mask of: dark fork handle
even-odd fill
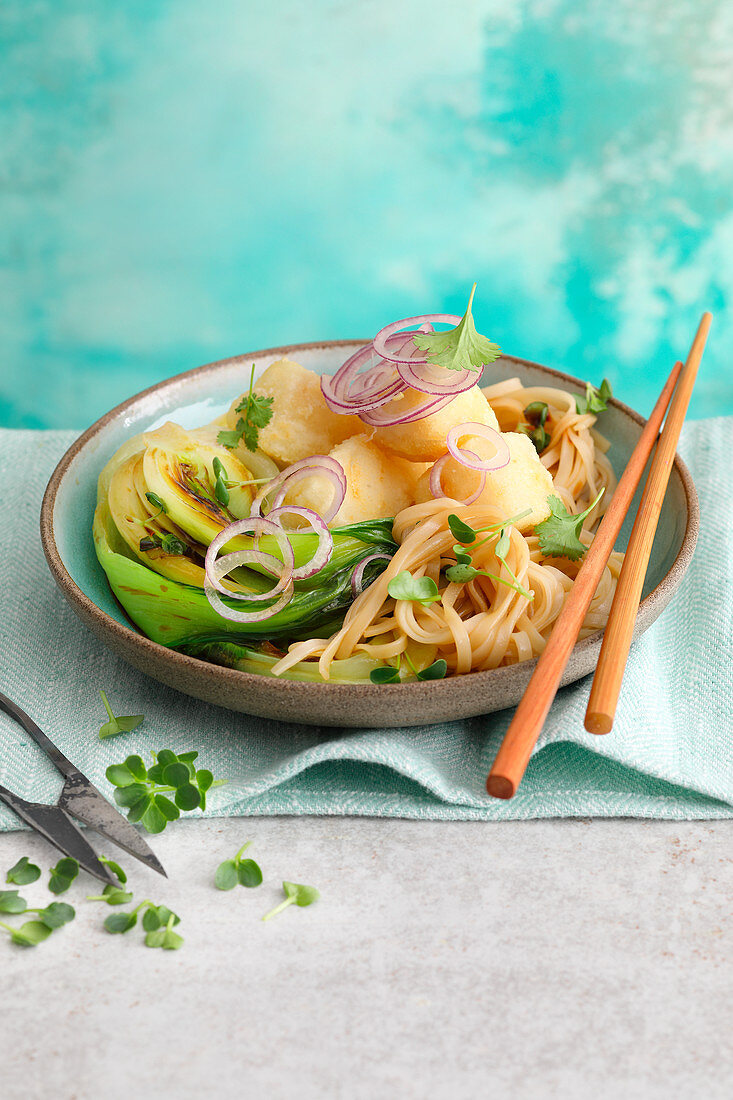
[[[64,776],[68,778],[71,774],[75,774],[79,771],[50,740],[21,708],[0,691],[0,708],[17,721],[33,739]]]

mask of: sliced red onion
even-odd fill
[[[502,468],[509,464],[511,456],[508,444],[501,433],[488,425],[477,423],[467,422],[451,428],[447,435],[446,442],[450,454],[463,465],[472,469],[489,472]],[[478,458],[474,452],[464,450],[458,446],[458,440],[469,436],[487,438],[496,448],[496,454],[489,459]]]
[[[415,346],[410,339],[411,348],[417,355],[407,355],[390,346],[389,341],[396,334],[414,336],[418,330],[426,331],[424,326],[439,323],[449,324],[455,328],[461,321],[461,317],[444,314],[434,314],[417,316],[397,321],[385,327],[378,332],[373,341],[374,350],[382,357],[396,363],[404,363],[427,362],[426,358]],[[414,331],[405,334],[400,331],[408,328]]]
[[[273,508],[268,514],[268,519],[279,521],[283,513],[294,514],[306,520],[319,540],[316,550],[309,561],[303,565],[293,570],[291,575],[293,580],[305,579],[313,575],[326,565],[331,555],[333,548],[333,537],[322,517],[312,509],[288,505],[283,505]]]
[[[406,385],[399,376],[394,364],[385,362],[381,357],[366,370],[359,374],[360,369],[376,358],[372,345],[365,345],[352,355],[333,376],[321,376],[321,388],[325,401],[332,410],[340,414],[355,414],[361,409],[376,407],[402,391]]]
[[[422,403],[406,412],[399,413],[394,411],[390,412],[390,404],[357,414],[363,422],[374,427],[385,427],[405,424],[422,419],[431,414],[440,410],[453,400],[454,395],[431,397],[426,396]]]
[[[450,371],[432,364],[424,358],[410,363],[400,362],[397,366],[398,373],[407,386],[427,394],[455,396],[466,391],[477,385],[482,372],[468,369],[460,371]]]
[[[351,582],[352,597],[357,598],[363,590],[362,584],[364,572],[367,566],[372,562],[376,560],[382,560],[391,561],[391,555],[381,553],[377,553],[369,556],[362,560],[356,567],[352,575]]]
[[[204,590],[206,596],[213,609],[224,618],[234,622],[243,622],[252,623],[260,621],[264,622],[288,605],[293,595],[294,590],[292,580],[288,582],[282,594],[275,604],[262,610],[250,612],[238,611],[227,606],[223,601],[214,587],[209,581],[207,575],[205,579]],[[268,598],[274,594],[274,589],[270,592],[255,595],[257,599]],[[226,556],[235,557],[237,553]],[[236,594],[228,592],[229,597]],[[282,568],[282,562],[277,564]]]
[[[285,589],[290,582],[293,573],[294,559],[293,549],[283,528],[275,522],[263,517],[252,517],[236,521],[224,528],[211,542],[205,555],[205,585],[235,599],[254,601],[267,600]],[[262,593],[236,593],[224,587],[220,582],[233,569],[241,564],[259,564],[266,571],[279,575],[278,584],[270,591]],[[238,550],[217,559],[218,551],[233,539],[243,535],[254,536],[253,548]],[[284,561],[257,549],[256,544],[260,536],[265,534],[274,536]]]
[[[435,462],[431,470],[429,478],[429,488],[432,495],[435,499],[446,496],[442,488],[442,473],[446,463],[452,456],[450,453],[443,456]],[[466,505],[474,504],[479,498],[484,490],[486,479],[486,472],[482,469],[480,473],[479,487],[472,495],[460,502]],[[480,461],[479,457],[473,452],[466,451],[465,453]]]
[[[262,487],[251,506],[251,517],[261,517],[264,500],[275,492],[271,507],[275,508],[279,507],[295,482],[307,477],[321,476],[326,478],[333,484],[334,496],[327,510],[320,517],[328,524],[336,515],[343,502],[347,488],[347,483],[343,468],[336,460],[326,455],[315,455],[301,460],[291,465]]]

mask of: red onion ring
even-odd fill
[[[211,606],[220,616],[231,621],[252,623],[267,620],[288,605],[292,598],[294,591],[292,580],[288,581],[280,597],[275,604],[267,608],[251,612],[238,611],[227,606],[223,601],[214,587],[209,581],[207,573],[204,584],[204,592]],[[262,594],[251,594],[252,598],[262,599],[271,597],[276,590]],[[239,551],[226,556],[222,561],[247,554],[247,551]],[[281,563],[274,559],[280,567],[284,569]],[[284,571],[280,581],[286,575]],[[227,592],[231,597],[235,594]]]
[[[353,597],[357,598],[363,590],[362,584],[364,572],[367,565],[376,560],[382,560],[391,561],[391,555],[378,552],[367,557],[360,562],[355,569],[351,579],[351,589]]]
[[[285,589],[291,580],[294,564],[293,549],[283,528],[275,522],[261,517],[252,517],[236,521],[224,528],[210,543],[205,556],[205,582],[213,589],[232,598],[254,602],[269,599]],[[273,589],[263,593],[236,593],[224,587],[220,582],[233,568],[246,563],[258,564],[268,572],[280,573],[278,583]],[[251,535],[254,539],[253,547],[232,552],[217,560],[217,555],[220,549],[234,538],[241,535]],[[282,563],[274,556],[258,550],[256,544],[262,534],[273,535],[283,558]]]
[[[455,395],[437,396],[431,399],[427,397],[421,404],[402,414],[389,413],[389,406],[383,406],[358,414],[364,423],[374,427],[385,427],[405,424],[422,419],[430,414],[438,411],[450,403]]]
[[[443,456],[435,462],[431,470],[429,478],[429,490],[434,498],[446,497],[446,493],[442,490],[442,473],[447,461],[454,456],[449,453]],[[486,479],[486,471],[482,469],[480,473],[479,487],[472,495],[459,502],[468,505],[475,503],[479,498],[484,490]],[[466,451],[465,453],[470,455],[480,461],[479,457],[472,452]],[[461,498],[453,498],[458,500]]]
[[[462,320],[460,316],[443,314],[435,314],[431,315],[421,315],[394,322],[380,330],[374,338],[373,343],[374,350],[383,358],[393,362],[407,364],[419,362],[427,362],[425,355],[417,356],[400,357],[394,354],[394,349],[390,348],[388,341],[398,333],[412,337],[422,326],[443,323],[456,327]],[[414,330],[407,333],[401,333],[400,330],[408,328]],[[417,352],[420,351],[412,344],[413,350]]]
[[[333,537],[322,517],[312,509],[289,505],[283,505],[273,508],[268,514],[268,520],[279,520],[283,513],[295,514],[306,520],[319,539],[318,545],[314,554],[305,564],[293,570],[291,574],[292,580],[305,579],[312,576],[325,566],[331,555],[333,548]]]
[[[346,478],[342,467],[336,460],[326,455],[315,455],[298,461],[287,468],[265,485],[256,496],[251,507],[251,517],[261,517],[263,503],[273,492],[277,492],[271,504],[273,509],[281,506],[285,496],[294,482],[310,476],[324,476],[333,484],[334,496],[327,510],[320,517],[328,524],[336,515],[343,502],[347,488]]]
[[[447,435],[446,442],[448,450],[453,457],[464,466],[476,470],[490,472],[503,468],[509,464],[511,456],[508,444],[500,432],[485,424],[468,422],[452,427]],[[496,448],[496,453],[491,459],[482,459],[477,457],[474,452],[462,450],[458,445],[458,440],[467,436],[482,437],[493,443]]]

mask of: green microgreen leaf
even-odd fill
[[[237,869],[238,880],[240,885],[247,888],[254,888],[260,885],[263,880],[263,875],[260,867],[253,859],[245,859],[239,862]]]
[[[469,370],[480,372],[483,366],[496,360],[501,353],[498,346],[476,331],[472,313],[472,304],[476,287],[474,282],[470,295],[466,311],[462,319],[456,327],[446,332],[421,333],[413,336],[413,342],[418,349],[426,354],[430,364],[452,370]]]
[[[261,920],[266,921],[282,911],[289,906],[294,904],[300,907],[306,907],[318,900],[320,896],[319,891],[314,887],[283,881],[282,885],[285,896],[285,900],[265,915]]]
[[[19,945],[29,947],[35,946],[45,940],[51,935],[52,929],[42,922],[34,920],[26,922],[19,927],[12,927],[8,925],[0,923],[0,927],[4,928],[10,935],[12,942]]]
[[[468,583],[475,579],[478,575],[489,575],[477,569],[469,564],[462,563],[446,568],[446,577],[451,583],[462,584]]]
[[[180,812],[177,806],[168,798],[162,794],[157,794],[153,796],[157,808],[169,823],[176,820],[180,817]]]
[[[50,872],[49,890],[53,893],[58,895],[65,892],[78,875],[79,871],[79,865],[77,861],[70,857],[64,857],[57,862]]]
[[[195,772],[196,784],[201,792],[203,793],[209,790],[213,784],[214,780],[213,774],[207,769],[200,769]]]
[[[585,554],[587,547],[580,541],[579,536],[585,519],[596,506],[604,493],[604,488],[588,508],[578,515],[570,514],[559,497],[552,495],[547,498],[552,514],[535,528],[535,533],[539,539],[540,549],[545,557],[565,557],[572,561],[578,560]]]
[[[189,783],[190,779],[190,773],[186,764],[182,762],[178,762],[165,766],[163,773],[163,782],[167,785],[177,788]]]
[[[436,660],[430,665],[416,673],[417,679],[421,681],[426,681],[442,679],[446,676],[448,666],[446,660],[441,658]]]
[[[427,605],[441,598],[437,584],[431,577],[414,577],[407,571],[402,571],[389,581],[388,588],[389,595],[396,599],[414,601]]]
[[[472,561],[471,554],[465,550],[465,547],[459,544],[455,544],[452,548],[458,564],[471,564]]]
[[[596,413],[604,411],[608,408],[608,402],[612,395],[612,391],[610,383],[604,378],[599,389],[597,389],[590,383],[586,383],[586,392],[584,397],[576,396],[575,400],[577,413],[582,414],[587,412],[592,413]]]
[[[105,692],[100,689],[100,695],[109,717],[109,721],[103,724],[99,730],[99,738],[103,739],[114,736],[122,732],[128,732],[136,728],[145,720],[143,715],[122,716],[116,717],[112,710]]]
[[[104,922],[104,928],[108,933],[117,934],[122,934],[133,928],[137,922],[137,911],[133,911],[126,913],[115,913],[108,915]]]
[[[27,903],[25,899],[19,896],[19,890],[0,890],[0,913],[9,914],[15,914],[25,912],[27,908]]]
[[[148,803],[140,819],[141,822],[147,831],[152,834],[157,834],[163,831],[166,827],[168,820],[166,816],[159,808],[152,797],[148,796]]]
[[[190,782],[179,787],[175,793],[175,802],[179,809],[186,811],[190,811],[200,806],[201,800],[201,792]]]
[[[168,510],[167,506],[163,500],[153,492],[146,492],[145,495],[147,500],[155,507],[159,509],[158,513],[150,518],[155,519],[161,514],[167,514]]]
[[[87,896],[86,900],[93,901],[102,901],[111,906],[115,906],[128,904],[133,898],[133,894],[111,884],[105,886],[101,895],[97,895]]]
[[[141,801],[149,797],[147,785],[140,783],[133,783],[127,786],[119,787],[113,792],[114,801],[119,805],[127,808],[131,808],[135,806]]]
[[[527,425],[520,425],[517,429],[519,433],[526,435],[530,438],[538,454],[542,453],[550,443],[550,436],[542,426],[534,428]]]
[[[215,884],[216,888],[223,891],[227,891],[232,889],[237,885],[238,881],[237,865],[234,860],[225,860],[219,866],[215,874]]]
[[[173,925],[179,921],[175,914],[169,912],[170,914],[165,926],[147,932],[145,939],[146,946],[153,948],[160,948],[168,950],[178,950],[183,944],[183,938],[178,934],[173,931]]]
[[[161,547],[166,554],[173,556],[181,556],[185,555],[187,551],[187,547],[185,543],[175,535],[171,533],[167,533],[161,537]]]
[[[370,681],[375,684],[397,683],[401,682],[398,668],[392,665],[384,665],[370,670]]]
[[[243,415],[237,420],[235,431],[220,431],[217,438],[218,444],[231,449],[235,449],[243,438],[248,450],[252,452],[257,450],[259,438],[259,430],[269,424],[273,414],[273,397],[261,397],[253,393],[255,364],[253,364],[251,373],[249,391],[247,395],[235,409]]]
[[[73,920],[76,914],[74,908],[66,903],[56,902],[52,902],[46,908],[36,910],[39,914],[40,920],[50,929],[56,929]]]
[[[454,514],[450,514],[448,518],[448,525],[451,532],[458,543],[464,544],[469,544],[475,541],[477,537],[477,532],[471,527]]]
[[[548,405],[545,402],[538,401],[530,403],[523,411],[525,419],[534,427],[544,427],[549,411]]]
[[[18,885],[26,885],[37,881],[41,874],[40,868],[36,865],[31,863],[28,857],[24,856],[6,873],[6,882]]]
[[[127,883],[127,875],[120,865],[116,862],[101,854],[98,858],[105,866],[107,866],[118,879],[121,884]]]

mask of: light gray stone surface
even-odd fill
[[[0,1095],[23,1100],[194,1100],[209,1098],[398,1098],[507,1097],[511,1100],[722,1097],[733,1096],[733,1013],[731,998],[732,822],[551,821],[492,824],[322,818],[278,818],[178,823],[152,842],[171,875],[168,883],[125,859],[135,894],[167,904],[181,914],[185,945],[179,953],[148,950],[137,929],[123,937],[109,936],[100,927],[110,908],[84,901],[93,880],[78,881],[66,897],[77,907],[77,920],[34,950],[0,942],[3,994],[0,1015]],[[266,876],[262,888],[221,893],[212,888],[213,869],[248,838]],[[317,885],[323,900],[308,909],[290,909],[265,925],[258,918],[279,899],[281,878]],[[26,832],[0,835],[0,870],[27,853],[47,868],[56,859],[46,844]],[[46,904],[45,876],[22,891],[32,904]]]

